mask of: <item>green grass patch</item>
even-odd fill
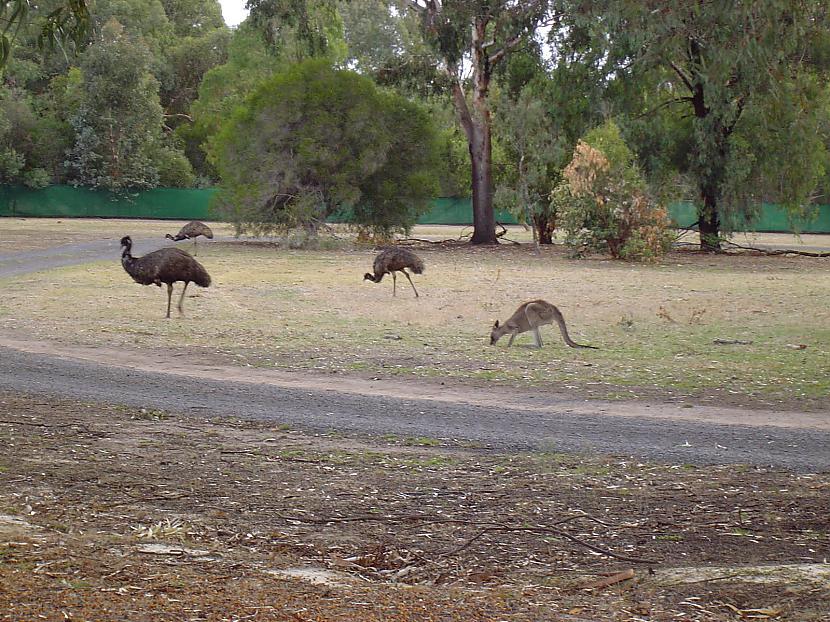
[[[528,247],[481,252],[477,249],[419,249],[428,269],[414,278],[422,297],[415,299],[407,284],[391,297],[391,278],[377,284],[362,281],[362,273],[370,269],[374,250],[291,250],[213,243],[198,256],[213,276],[212,288],[189,287],[184,318],[165,319],[165,290],[134,284],[114,256],[111,262],[63,268],[1,281],[0,325],[14,327],[15,334],[101,347],[153,349],[176,348],[258,368],[348,373],[383,378],[416,377],[549,388],[609,399],[628,399],[661,393],[734,396],[765,403],[821,401],[830,393],[830,273],[822,262],[804,259],[672,255],[664,264],[642,265],[594,259],[569,261],[559,249],[547,249],[539,256]],[[560,306],[574,340],[598,346],[599,350],[567,349],[554,326],[542,327],[543,349],[531,348],[529,335],[520,336],[510,349],[504,339],[495,347],[489,346],[489,332],[494,319],[506,320],[520,302],[541,297]],[[717,345],[716,340],[750,343]]]

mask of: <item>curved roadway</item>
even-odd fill
[[[505,396],[499,391],[445,389],[439,385],[414,381],[397,387],[384,382],[324,380],[315,384],[299,381],[306,376],[257,371],[181,365],[171,372],[156,372],[144,353],[107,363],[85,351],[63,352],[49,344],[27,344],[11,337],[0,339],[0,389],[216,416],[226,416],[279,423],[314,432],[336,431],[355,435],[389,435],[431,437],[497,450],[537,450],[567,452],[596,452],[677,463],[708,464],[741,463],[802,471],[830,471],[830,413],[785,413],[705,407],[681,408],[675,404],[612,403],[571,400],[559,395],[532,393]],[[43,251],[0,255],[0,278],[63,265],[118,257],[117,240],[68,245]]]

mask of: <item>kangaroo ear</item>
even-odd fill
[[[494,328],[498,328],[499,326],[499,322],[500,321],[496,320],[494,326]]]

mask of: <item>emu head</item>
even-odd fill
[[[175,238],[169,233],[165,235],[165,239],[169,239],[174,240]]]
[[[500,326],[499,320],[496,320],[490,334],[490,345],[495,345],[498,341],[506,332],[504,325]]]
[[[376,282],[373,274],[368,272],[364,274],[363,280],[369,280],[373,282]]]
[[[127,251],[130,251],[132,246],[132,241],[130,237],[131,236],[125,236],[121,238],[120,243],[121,246],[126,248]]]

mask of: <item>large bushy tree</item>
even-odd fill
[[[672,111],[680,117],[688,117],[691,123],[674,125],[674,129],[689,131],[686,137],[678,135],[673,144],[684,143],[690,147],[679,165],[697,189],[701,249],[719,250],[721,230],[752,215],[752,208],[763,198],[774,198],[794,208],[804,205],[821,174],[827,146],[818,132],[820,118],[817,113],[826,94],[817,75],[828,60],[828,4],[819,0],[757,0],[753,2],[699,2],[691,0],[652,1],[636,3],[592,2],[586,16],[592,23],[610,26],[611,57],[621,60],[615,71],[650,76],[660,97],[645,113]]]
[[[78,184],[111,189],[144,188],[156,186],[158,179],[158,171],[154,161],[155,152],[160,148],[161,130],[163,117],[158,95],[158,83],[150,71],[151,55],[141,40],[128,35],[120,24],[113,19],[102,30],[101,39],[87,49],[81,63],[81,100],[77,111],[70,121],[75,131],[75,141],[68,153],[66,162],[72,181]]]
[[[295,65],[260,84],[211,142],[210,154],[220,173],[223,205],[240,232],[263,233],[297,225],[313,228],[340,209],[352,210],[355,223],[381,235],[411,227],[434,195],[435,136],[427,113],[402,97],[378,89],[371,80],[353,72],[333,69],[326,60],[311,60]]]
[[[506,93],[496,103],[495,134],[503,145],[509,160],[509,167],[495,194],[495,206],[508,210],[522,222],[529,224],[533,228],[534,242],[542,244],[551,244],[556,222],[555,215],[550,208],[550,193],[556,181],[554,167],[561,157],[561,141],[547,112],[544,101],[537,97],[532,87],[527,86],[515,98]]]

